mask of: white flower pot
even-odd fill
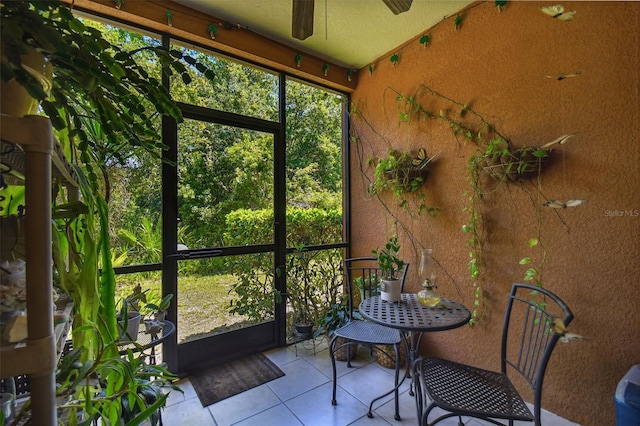
[[[118,341],[122,343],[126,343],[133,342],[137,340],[138,333],[141,319],[141,315],[137,312],[128,312],[128,320],[126,324],[126,333]],[[125,327],[125,321],[119,321],[118,323],[120,333]]]
[[[401,280],[389,280],[381,279],[381,299],[390,303],[399,302],[401,299]]]

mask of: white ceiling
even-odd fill
[[[291,38],[292,0],[175,0],[179,3],[235,25],[239,25],[271,39],[334,63],[349,68],[361,68],[412,38],[421,34],[447,16],[453,14],[468,5],[471,1],[458,0],[448,1],[424,0],[414,0],[410,10],[395,16],[381,0],[315,0],[314,27],[313,35],[302,41]]]

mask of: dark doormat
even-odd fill
[[[201,402],[204,407],[262,384],[283,376],[283,372],[265,356],[258,353],[194,374],[189,378]]]

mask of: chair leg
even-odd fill
[[[331,400],[332,405],[337,405],[336,393],[337,389],[337,372],[336,367],[335,352],[334,354],[337,338],[335,335],[329,346],[330,356],[332,364],[332,376],[333,380],[332,395],[332,402]]]
[[[400,349],[399,344],[394,345],[396,359],[395,364],[395,390],[394,394],[395,400],[395,417],[394,415],[395,420],[400,421],[401,419],[399,412],[399,384],[400,362]],[[408,357],[408,353],[406,351],[404,356]]]
[[[418,422],[422,426],[422,417],[424,405],[423,396],[421,388],[420,379],[420,360],[415,360],[413,364],[413,381],[415,381],[415,394],[414,394],[416,406]],[[409,386],[413,386],[413,382],[412,384]]]
[[[411,338],[411,344],[407,342],[407,337],[403,332],[402,336],[403,336],[402,342],[404,346],[405,350],[406,358],[406,365],[405,378],[409,378],[413,380],[410,381],[409,396],[415,396],[414,389],[414,381],[412,377],[412,364],[415,360],[416,354],[416,350],[414,350],[413,343],[415,339],[413,332],[412,331]]]
[[[400,357],[399,344],[395,344],[394,349],[396,354],[395,377],[395,384],[394,388],[383,394],[375,398],[371,401],[367,415],[369,418],[373,418],[373,404],[377,401],[389,395],[394,394],[395,404],[395,414],[394,418],[397,420],[400,420],[399,409],[399,389],[400,385],[404,382],[404,378],[400,382],[399,375]],[[377,348],[373,347],[378,351],[391,359],[391,355],[386,354],[382,349]]]

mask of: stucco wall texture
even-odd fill
[[[531,256],[533,266],[541,264],[543,249],[527,246],[528,239],[538,236],[546,252],[542,283],[565,300],[576,316],[569,329],[590,339],[559,344],[551,359],[544,385],[543,408],[583,425],[615,425],[615,403],[613,397],[617,383],[633,364],[640,364],[640,294],[638,282],[640,220],[639,67],[640,2],[566,2],[564,10],[576,12],[572,21],[564,22],[544,14],[538,8],[553,3],[510,2],[499,12],[492,1],[473,5],[461,13],[462,23],[456,31],[452,17],[425,31],[432,41],[424,48],[419,42],[420,34],[373,64],[373,74],[366,67],[358,72],[358,85],[353,95],[351,120],[351,191],[353,230],[353,255],[367,255],[397,229],[404,259],[411,262],[408,291],[418,291],[419,247],[433,248],[438,265],[438,292],[474,308],[474,284],[468,273],[467,237],[460,229],[467,221],[467,162],[475,146],[459,137],[455,140],[445,121],[413,117],[407,122],[400,122],[398,113],[406,110],[393,91],[413,96],[431,112],[457,114],[452,104],[429,94],[421,84],[472,108],[517,146],[540,146],[564,134],[575,134],[566,144],[554,146],[552,158],[538,182],[534,179],[515,184],[503,184],[484,196],[481,206],[485,220],[483,288],[485,292],[485,315],[477,325],[431,334],[423,339],[422,352],[490,368],[499,369],[499,341],[506,298],[513,282],[522,282],[526,266],[518,264],[521,258]],[[373,173],[366,160],[386,153],[389,148],[416,150],[423,146],[429,155],[438,155],[421,190],[428,204],[442,209],[437,218],[414,214],[415,210],[400,207],[392,195],[371,196],[365,193]],[[538,207],[547,200],[588,199],[585,205],[563,209]],[[578,74],[561,80],[552,77],[560,74]],[[396,52],[399,60],[394,66],[388,58]],[[416,198],[408,196],[410,207]]]

